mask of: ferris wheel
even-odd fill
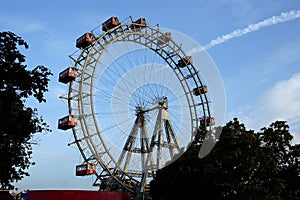
[[[82,36],[76,40],[76,47],[80,49],[69,56],[75,64],[59,74],[59,81],[69,85],[69,91],[65,98],[68,104],[69,115],[58,120],[58,128],[63,130],[72,129],[74,138],[70,145],[76,144],[84,160],[76,169],[76,176],[95,174],[96,178],[93,186],[98,186],[100,190],[113,191],[126,190],[138,196],[147,193],[150,181],[155,175],[157,170],[162,168],[174,161],[183,153],[192,141],[195,134],[200,128],[210,128],[216,123],[211,115],[207,86],[203,81],[198,69],[193,62],[193,57],[185,53],[182,48],[182,44],[177,43],[173,38],[172,32],[164,31],[157,26],[148,26],[145,18],[140,18],[136,21],[120,22],[117,17],[111,17],[100,26]]]

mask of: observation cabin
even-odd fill
[[[84,163],[86,164],[77,165],[76,168],[76,176],[84,176],[89,175],[96,174],[96,164],[94,163]]]
[[[157,41],[157,45],[164,45],[162,44],[167,43],[172,39],[172,35],[171,32],[165,32],[162,36],[158,37]]]
[[[59,74],[59,82],[65,83],[65,84],[70,82],[71,81],[75,80],[75,79],[78,75],[78,69],[72,66],[70,67],[69,67],[60,73]]]
[[[72,128],[76,126],[77,126],[77,117],[74,115],[68,114],[70,115],[68,115],[64,117],[59,119],[58,122],[58,129],[65,130]]]
[[[90,32],[87,32],[84,34],[76,40],[76,47],[79,48],[85,48],[89,46],[93,43],[94,43],[95,39],[95,35],[94,34]]]
[[[204,86],[197,87],[193,89],[193,95],[197,96],[201,96],[199,95],[204,94],[208,92],[207,86],[206,85],[202,85]]]
[[[104,32],[108,31],[108,30],[113,28],[119,25],[120,25],[119,19],[115,16],[113,16],[107,20],[106,21],[102,23],[102,29]]]
[[[144,18],[140,18],[135,21],[133,21],[130,27],[132,29],[137,29],[142,28],[147,25],[146,19]]]
[[[182,67],[181,68],[193,63],[193,61],[192,56],[189,56],[185,57],[179,60],[177,64],[178,67]]]

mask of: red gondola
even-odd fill
[[[77,165],[76,168],[76,176],[83,176],[87,175],[96,174],[96,164],[94,163],[87,163],[85,164]]]
[[[172,36],[170,32],[167,32],[165,33],[161,36],[159,37],[157,41],[157,45],[161,45],[165,43],[168,43],[172,38]]]
[[[208,92],[207,86],[206,85],[202,85],[204,86],[197,87],[193,89],[193,93],[195,96],[199,96],[200,94],[204,94]]]
[[[77,117],[73,115],[70,114],[58,120],[58,129],[65,130],[72,128],[76,126],[77,126]]]
[[[114,16],[110,18],[103,23],[102,24],[102,30],[106,32],[107,31],[110,29],[111,29],[119,25],[120,25],[119,19],[116,17]]]
[[[200,121],[200,125],[203,126],[211,126],[215,125],[215,118],[213,117],[207,117],[205,118],[201,118]]]
[[[188,64],[192,64],[193,63],[192,56],[188,56],[179,60],[177,65],[179,66],[177,67],[184,67],[188,65]]]
[[[95,40],[95,37],[93,33],[89,32],[88,32],[84,34],[76,40],[76,47],[79,48],[85,48],[92,44]]]
[[[131,27],[131,29],[141,28],[147,25],[146,20],[145,18],[139,18],[138,20],[134,21],[130,27]]]
[[[69,67],[60,73],[59,74],[59,82],[66,83],[71,82],[69,81],[75,80],[76,76],[77,78],[78,73],[78,69],[72,66],[70,67]]]

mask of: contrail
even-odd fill
[[[206,49],[208,49],[212,47],[225,42],[233,38],[239,37],[244,35],[258,30],[264,27],[265,27],[277,24],[282,23],[289,21],[294,20],[300,17],[300,10],[294,10],[287,12],[283,12],[279,15],[278,16],[274,16],[264,20],[257,23],[248,25],[247,27],[243,29],[239,29],[235,30],[232,32],[231,33],[220,36],[215,39],[211,40],[212,41],[203,47]]]

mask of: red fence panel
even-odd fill
[[[78,190],[29,190],[27,194],[26,200],[130,200],[130,194],[125,192],[116,192],[98,191]]]

